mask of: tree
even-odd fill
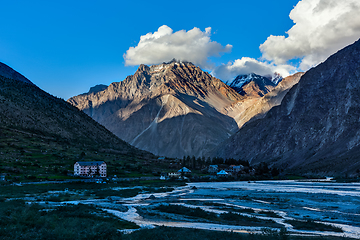
[[[256,168],[256,174],[259,175],[264,175],[270,172],[270,170],[267,163],[263,162],[261,162]]]
[[[195,167],[195,163],[196,161],[195,156],[192,156],[191,159],[191,168],[194,169]]]
[[[188,156],[186,157],[185,166],[189,166],[190,164],[190,160],[191,162],[190,156]]]
[[[86,155],[85,152],[81,152],[80,156],[78,157],[81,159],[83,159],[85,156]]]
[[[274,177],[279,175],[280,173],[279,169],[277,168],[272,168],[271,171],[271,175]]]

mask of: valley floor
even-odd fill
[[[258,233],[262,231],[265,226],[274,229],[284,228],[291,234],[303,234],[317,236],[334,236],[356,238],[360,238],[360,183],[347,184],[312,182],[280,181],[260,181],[258,182],[223,182],[201,183],[191,183],[184,187],[180,187],[169,193],[154,194],[155,199],[149,200],[149,195],[138,195],[133,198],[124,199],[122,203],[130,207],[127,212],[108,210],[123,219],[134,222],[142,227],[161,226],[182,227],[223,231]],[[235,215],[239,215],[243,218],[223,219],[215,219],[205,214],[199,216],[184,213],[197,207],[208,213],[225,214],[230,212]],[[182,213],[173,214],[177,209],[164,209],[168,214],[162,214],[158,204],[166,204],[185,207]]]
[[[360,239],[360,183],[308,182],[292,181],[226,182],[189,183],[185,186],[177,186],[173,187],[165,186],[154,187],[132,186],[127,187],[113,186],[108,189],[103,189],[98,185],[94,188],[80,190],[82,188],[51,191],[33,196],[21,197],[25,201],[38,204],[43,207],[53,209],[59,206],[78,204],[92,205],[106,213],[117,217],[123,221],[135,223],[142,229],[150,229],[161,226],[180,228],[188,228],[226,232],[258,234],[282,234],[290,236],[321,237],[336,239],[349,238]],[[121,232],[128,233],[139,230],[129,227]],[[12,199],[7,197],[7,201]]]

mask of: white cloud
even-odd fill
[[[269,36],[267,40],[260,46],[263,58],[267,60],[272,61],[276,64],[283,64],[292,59],[301,58],[300,69],[305,70],[323,61],[333,53],[357,40],[360,36],[360,0],[301,0],[290,13],[290,17],[293,21],[295,25],[287,32],[288,36]]]
[[[270,63],[266,62],[262,62],[252,58],[247,57],[243,57],[243,58],[235,60],[234,62],[230,62],[227,64],[216,67],[213,71],[212,74],[218,78],[225,81],[230,80],[239,75],[254,73],[264,76],[268,75],[272,75],[276,72],[280,74],[284,77],[288,76],[290,72],[296,71],[294,66],[284,64],[282,65],[277,65]]]
[[[123,56],[125,60],[125,65],[130,65],[132,66],[142,64],[157,64],[169,61],[174,58],[179,60],[188,61],[203,67],[209,67],[208,57],[219,56],[223,53],[230,52],[233,47],[229,44],[224,47],[220,44],[210,39],[211,32],[211,28],[206,28],[203,33],[198,27],[188,31],[182,30],[175,32],[169,27],[163,24],[155,33],[148,33],[140,37],[140,41],[136,47],[130,47]]]

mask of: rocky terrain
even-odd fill
[[[272,88],[272,90],[268,92],[263,96],[262,96],[260,91],[254,91],[255,93],[259,93],[261,94],[254,95],[259,99],[243,111],[239,112],[239,114],[235,116],[235,120],[238,124],[240,129],[244,124],[255,120],[264,117],[269,110],[275,106],[280,105],[285,95],[291,88],[294,85],[299,81],[303,73],[300,72],[293,75],[287,77],[283,79],[277,86]],[[245,84],[244,89],[249,89]],[[254,85],[256,83],[250,82],[250,84]]]
[[[285,96],[280,106],[271,109],[264,118],[247,124],[217,149],[216,156],[240,158],[255,163],[266,161],[281,168],[301,172],[344,173],[353,173],[360,168],[359,158],[360,154],[360,97],[360,40],[330,57],[323,63],[305,73],[300,80]]]

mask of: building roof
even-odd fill
[[[188,169],[189,168],[184,167],[182,168],[177,172],[185,172],[189,173],[192,171]]]
[[[95,161],[89,162],[77,161],[79,162],[75,162],[77,163],[81,166],[93,166],[100,165],[104,163],[107,164],[103,161]]]
[[[228,175],[228,173],[226,171],[222,170],[216,174],[219,175]]]

